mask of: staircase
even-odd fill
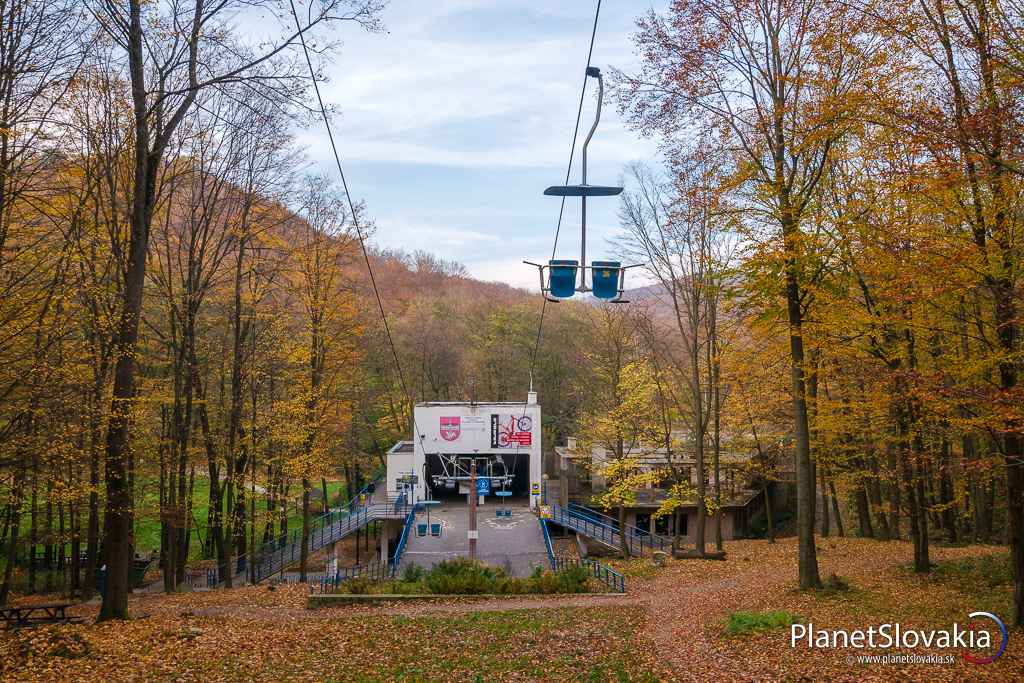
[[[609,516],[587,507],[571,504],[565,507],[553,505],[551,522],[572,530],[609,548],[618,551],[623,548],[623,543],[631,556],[645,556],[657,551],[672,552],[672,540],[666,537],[650,533],[630,525],[625,525],[621,531],[618,521]]]
[[[379,520],[405,520],[405,527],[396,550],[396,557],[400,558],[413,516],[413,505],[407,501],[404,495],[387,497],[374,502],[372,498],[366,504],[334,509],[312,520],[310,525],[308,553],[313,553]],[[248,581],[259,583],[299,561],[301,556],[302,530],[297,528],[292,533],[264,543],[251,554],[239,556],[234,563],[231,584],[238,586]],[[215,587],[227,583],[218,566],[207,571],[207,587]],[[249,566],[250,559],[255,566]]]

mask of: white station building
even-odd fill
[[[542,477],[541,408],[533,391],[526,402],[427,402],[414,406],[414,427],[417,432],[412,441],[400,441],[388,452],[386,482],[388,495],[411,493],[415,500],[465,498],[469,492],[471,462],[476,459],[478,493],[486,499],[501,493],[503,498],[525,501],[528,497],[530,508],[540,504]]]

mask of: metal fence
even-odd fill
[[[624,526],[625,534],[621,533],[617,520],[594,510],[573,504],[566,507],[553,506],[552,520],[566,528],[570,528],[615,549],[621,548],[624,544],[630,555],[639,556],[656,551],[672,552],[672,539],[650,533],[629,525]]]
[[[392,573],[397,571],[401,561],[410,532],[415,523],[415,518],[416,506],[414,505],[409,509],[401,535],[398,542],[393,556],[391,559]]]
[[[604,583],[611,592],[625,593],[625,581],[623,575],[610,567],[589,559],[569,556],[556,556],[553,561],[553,567],[556,572],[569,567],[584,567],[591,576]]]
[[[555,556],[546,519],[541,517],[539,520],[543,535],[546,549],[548,555],[549,563],[552,569],[555,569]]]
[[[360,577],[375,582],[381,582],[394,577],[394,567],[391,563],[383,562],[378,562],[349,568],[339,568],[332,576],[323,576],[319,582],[310,583],[310,593],[334,593],[340,585],[355,578]]]
[[[385,502],[371,503],[360,503],[361,497],[371,493],[377,482],[370,482],[347,505],[330,510],[310,521],[308,551],[312,553],[378,520],[407,518],[412,512],[412,506],[404,494],[386,497]],[[251,553],[238,556],[229,568],[233,585],[244,583],[247,579],[253,583],[258,583],[294,564],[301,559],[303,531],[295,528],[290,534],[285,534],[264,543]],[[214,587],[227,583],[225,574],[220,566],[207,570],[207,587]]]

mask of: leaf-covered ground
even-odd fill
[[[819,539],[819,557],[823,578],[834,572],[850,584],[849,590],[814,592],[795,591],[795,548],[792,539],[771,546],[760,540],[728,543],[728,561],[678,561],[652,572],[637,566],[626,596],[543,596],[391,606],[358,606],[307,611],[302,586],[261,587],[171,596],[135,596],[131,604],[134,620],[124,623],[67,625],[0,634],[0,677],[7,679],[64,680],[326,680],[349,681],[394,680],[547,680],[556,681],[695,680],[918,680],[923,681],[1024,680],[1023,632],[1012,632],[1006,654],[991,665],[977,666],[959,660],[953,665],[850,665],[847,658],[858,651],[792,649],[785,627],[733,636],[725,630],[731,612],[785,611],[821,628],[862,628],[896,620],[908,627],[941,628],[966,621],[968,611],[987,610],[1008,617],[1011,601],[1006,575],[984,557],[1006,554],[995,547],[933,548],[933,559],[938,565],[932,577],[915,576],[906,566],[911,550],[907,543],[883,543],[854,539]],[[82,605],[75,611],[92,616],[96,605]]]

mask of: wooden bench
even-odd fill
[[[0,615],[3,619],[7,629],[12,629],[36,625],[69,623],[81,621],[82,617],[72,617],[67,614],[67,609],[75,603],[46,603],[15,606],[0,607]]]

